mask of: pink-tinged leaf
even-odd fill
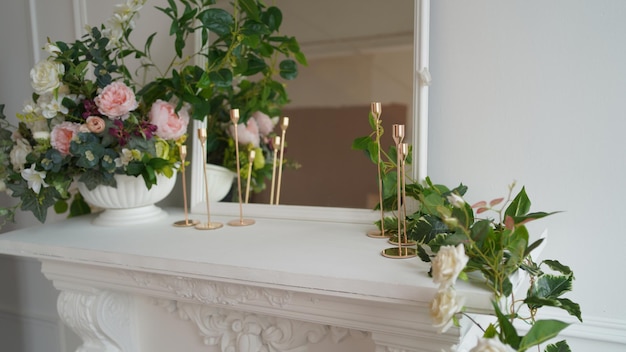
[[[483,207],[478,209],[477,209],[476,213],[479,214],[485,212],[485,211],[489,210],[489,208]]]
[[[493,207],[494,206],[501,203],[504,199],[504,198],[500,197],[502,198],[498,198],[491,200],[489,204]]]
[[[515,225],[515,221],[514,220],[511,216],[506,216],[505,219],[504,223],[506,228],[511,230],[514,229]]]
[[[486,206],[487,204],[487,202],[485,201],[480,201],[476,203],[471,206],[471,208],[481,208]]]

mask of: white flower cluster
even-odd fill
[[[106,28],[103,32],[103,35],[107,37],[110,41],[107,47],[115,47],[120,44],[120,40],[127,29],[133,29],[135,26],[135,19],[139,17],[139,12],[147,0],[127,0],[126,3],[117,5],[113,16],[108,19]]]
[[[458,296],[454,287],[454,283],[461,272],[463,270],[469,259],[465,252],[463,244],[455,246],[442,246],[432,262],[432,271],[433,281],[439,284],[439,289],[431,303],[431,315],[434,327],[438,328],[440,332],[446,332],[453,322],[453,318],[456,313],[460,312],[464,304],[464,297]]]

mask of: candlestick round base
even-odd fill
[[[178,227],[191,227],[195,226],[200,223],[199,222],[198,220],[186,219],[188,220],[180,220],[173,223],[173,226]]]
[[[398,245],[405,247],[415,246],[418,243],[414,240],[408,240],[406,241],[402,240],[399,244],[398,241],[398,236],[396,235],[394,235],[389,238],[388,243],[394,245]]]
[[[391,236],[392,235],[379,231],[381,230],[371,230],[366,233],[367,236],[371,238],[390,238]]]
[[[417,250],[414,248],[403,247],[399,248],[397,247],[392,247],[390,248],[385,249],[380,253],[385,257],[395,259],[399,259],[412,258],[417,256]]]
[[[247,226],[255,224],[255,220],[253,219],[235,219],[237,220],[232,220],[228,222],[228,225],[233,226]]]
[[[218,229],[223,227],[223,224],[218,222],[210,222],[208,223],[200,223],[196,225],[195,224],[195,229],[202,230],[213,230]]]

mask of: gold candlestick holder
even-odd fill
[[[223,227],[223,224],[218,222],[211,222],[210,209],[210,202],[208,188],[208,178],[206,168],[206,147],[207,133],[205,128],[199,128],[197,132],[198,133],[198,137],[201,143],[202,147],[201,151],[203,158],[204,181],[205,193],[206,206],[207,214],[207,223],[199,223],[194,227],[199,230],[214,230]]]
[[[186,185],[185,168],[185,163],[186,159],[187,151],[186,145],[179,145],[179,151],[181,162],[181,168],[180,166],[181,173],[183,193],[184,210],[184,214],[185,218],[182,220],[176,221],[173,225],[177,227],[189,227],[197,225],[200,222],[197,220],[190,220],[188,216],[188,206]]]
[[[367,236],[373,238],[389,238],[389,236],[385,230],[384,223],[385,215],[384,217],[383,198],[382,194],[383,188],[382,182],[381,157],[381,146],[380,139],[381,141],[382,122],[381,118],[382,110],[381,102],[375,102],[371,104],[371,112],[374,118],[376,126],[376,142],[378,146],[377,161],[377,176],[379,196],[380,218],[380,229],[372,230],[367,232]]]
[[[246,192],[245,203],[247,204],[249,203],[249,199],[251,182],[251,177],[253,165],[256,157],[256,153],[255,150],[250,150],[248,158],[249,163],[248,167],[248,171],[246,187]]]
[[[278,178],[276,198],[276,205],[280,204],[279,203],[280,195],[282,180],[283,162],[284,154],[284,149],[286,142],[286,132],[289,125],[289,118],[284,116],[281,123],[282,137],[281,135],[280,157],[280,161],[278,167]]]
[[[274,204],[275,193],[276,175],[276,171],[278,155],[278,151],[281,146],[281,138],[280,136],[276,136],[275,135],[274,140],[273,165],[272,172],[271,187],[270,200],[270,204]]]
[[[390,244],[402,246],[405,247],[414,246],[418,243],[416,241],[408,239],[406,231],[407,227],[406,222],[406,217],[407,213],[406,206],[406,160],[409,151],[408,144],[404,143],[401,143],[399,149],[397,151],[400,157],[400,165],[401,175],[399,175],[400,180],[401,184],[402,204],[401,202],[402,218],[401,216],[404,232],[400,235],[392,236],[389,240]]]
[[[243,216],[242,195],[241,178],[240,166],[239,151],[238,130],[237,126],[239,119],[239,109],[232,109],[230,113],[231,117],[231,122],[233,123],[234,127],[235,146],[236,156],[237,183],[238,188],[239,210],[239,219],[229,221],[227,225],[234,226],[246,226],[254,224],[256,222],[252,219],[244,219]]]
[[[393,138],[396,145],[397,177],[397,221],[398,225],[397,234],[398,241],[397,246],[385,249],[380,253],[384,256],[390,258],[399,259],[415,257],[418,254],[416,248],[412,248],[402,244],[402,240],[407,238],[406,233],[406,212],[404,184],[405,184],[403,179],[405,175],[405,160],[408,153],[408,146],[406,143],[402,143],[405,135],[404,125],[393,124]]]

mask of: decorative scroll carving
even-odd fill
[[[82,338],[83,344],[77,351],[105,351],[109,352],[126,351],[133,351],[132,341],[130,337],[130,315],[131,297],[126,294],[122,294],[106,291],[90,292],[63,290],[58,297],[57,308],[61,319],[75,332]]]
[[[282,307],[290,302],[292,298],[292,293],[288,291],[254,287],[236,284],[224,283],[196,279],[173,276],[134,272],[128,272],[132,279],[138,284],[145,287],[152,287],[154,286],[164,288],[182,298],[194,300],[200,303],[209,304],[235,305],[255,300],[264,299],[271,305]]]
[[[277,318],[236,311],[230,311],[211,307],[178,302],[179,316],[183,319],[195,322],[204,338],[204,344],[219,347],[222,352],[229,352],[233,351],[244,352],[305,351],[308,344],[320,342],[328,333],[329,328],[322,325],[297,321],[281,318]]]

